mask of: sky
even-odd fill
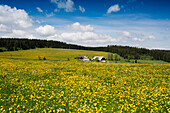
[[[170,50],[170,0],[0,0],[0,38],[22,38],[50,40],[62,41],[68,43],[81,45],[86,46],[100,46],[115,45],[130,46],[142,48],[153,49],[163,49]]]

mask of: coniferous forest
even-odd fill
[[[170,51],[168,50],[151,50],[143,48],[132,47],[126,46],[109,45],[106,47],[88,47],[72,44],[68,44],[64,42],[48,40],[31,39],[27,39],[9,38],[0,38],[0,52],[9,51],[25,50],[29,49],[40,48],[58,48],[71,49],[88,50],[101,51],[115,53],[119,54],[121,56],[126,59],[144,59],[148,58],[151,60],[162,60],[168,62],[170,62]]]

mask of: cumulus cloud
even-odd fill
[[[0,37],[5,38],[25,38],[32,39],[36,39],[36,37],[32,34],[22,30],[19,30],[13,29],[11,33],[6,34]]]
[[[43,11],[40,7],[36,7],[37,10],[42,13]]]
[[[111,6],[107,11],[108,15],[109,14],[113,12],[117,12],[120,11],[120,8],[118,4]]]
[[[48,40],[58,40],[67,42],[72,43],[78,44],[89,45],[93,45],[93,46],[105,44],[110,43],[114,43],[118,41],[114,38],[111,37],[113,36],[103,34],[99,34],[92,32],[64,32],[64,33],[52,35],[52,36],[47,37]]]
[[[46,26],[41,26],[35,29],[35,31],[41,35],[42,36],[49,36],[55,34],[56,31],[54,27],[50,25],[44,25]]]
[[[32,20],[25,11],[25,10],[18,9],[14,8],[16,7],[12,8],[10,6],[4,5],[5,6],[1,5],[0,6],[0,23],[5,24],[3,25],[7,25],[7,24],[11,26],[26,28],[31,27],[32,25],[33,20],[32,22]]]
[[[75,10],[74,6],[74,2],[71,0],[51,0],[51,2],[56,4],[58,6],[56,7],[60,9],[61,8],[65,10],[67,12],[73,12]]]
[[[83,7],[79,5],[79,9],[83,14],[85,12],[85,8],[83,8]]]
[[[70,43],[85,45],[90,46],[101,46],[111,44],[122,42],[120,43],[126,43],[128,39],[131,35],[130,32],[126,31],[121,32],[120,36],[115,38],[114,38],[110,35],[106,34],[102,34],[94,32],[94,28],[90,25],[82,25],[78,22],[75,23],[71,24],[72,25],[67,25],[67,27],[69,30],[70,31],[63,32],[59,34],[55,33],[54,35],[51,35],[46,38],[49,40],[55,40],[62,41]]]
[[[31,34],[22,30],[14,30],[16,29],[12,30],[12,32],[11,36],[19,38],[32,38],[30,39],[35,38],[32,34]]]
[[[29,33],[29,29],[31,29],[33,21],[32,20],[26,12],[25,10],[18,9],[14,7],[14,8],[9,7],[11,6],[4,5],[0,5],[0,24],[1,22],[0,27],[0,37],[17,38],[35,38],[33,34]]]
[[[15,30],[15,28],[12,32],[14,36],[19,36],[19,37],[23,36],[27,34],[25,31],[19,30]]]
[[[90,25],[82,25],[78,22],[74,23],[70,25],[67,25],[67,28],[71,30],[80,31],[86,32],[87,31],[93,31],[95,29]]]

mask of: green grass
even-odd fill
[[[164,61],[158,60],[138,60],[138,63],[144,63],[151,64],[155,63],[162,64],[167,64],[169,63]]]
[[[46,57],[47,60],[52,60],[56,61],[60,60],[64,61],[62,60],[67,60],[67,58],[68,56],[70,60],[75,60],[75,59],[78,55],[82,55],[83,56],[88,55],[91,59],[95,56],[105,56],[103,57],[107,58],[107,54],[109,54],[107,52],[93,51],[81,50],[69,49],[65,49],[43,48],[36,48],[38,49],[23,50],[15,51],[1,52],[0,54],[0,58],[22,60],[39,60],[38,56],[39,57],[40,56],[41,58]]]
[[[136,64],[169,64],[169,63],[164,61],[158,60],[137,60],[138,63]],[[127,60],[122,58],[121,57],[120,61],[117,61],[117,63],[135,63],[135,60],[130,60],[130,62],[127,62]],[[108,61],[111,63],[115,63],[115,61]]]
[[[0,52],[0,58],[10,59],[19,60],[39,60],[38,56],[40,56],[42,60],[44,56],[48,61],[66,61],[68,56],[70,60],[75,60],[75,59],[78,55],[82,55],[83,56],[88,55],[91,60],[94,56],[103,56],[107,59],[108,54],[107,52],[95,51],[82,50],[68,49],[49,48],[38,48],[36,49],[24,50],[14,51]],[[161,61],[155,60],[138,60],[138,63],[147,64],[156,64],[154,63],[163,64],[168,64],[168,62]],[[127,62],[127,60],[123,58],[118,55],[118,58],[121,60],[116,62],[119,63],[134,63],[134,60],[132,60],[129,62]],[[114,63],[116,61],[109,61],[110,63]],[[113,59],[114,57],[117,54],[113,54]]]

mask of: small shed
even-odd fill
[[[93,60],[92,58],[93,61],[102,62],[106,62],[106,59],[102,56],[94,56]]]

